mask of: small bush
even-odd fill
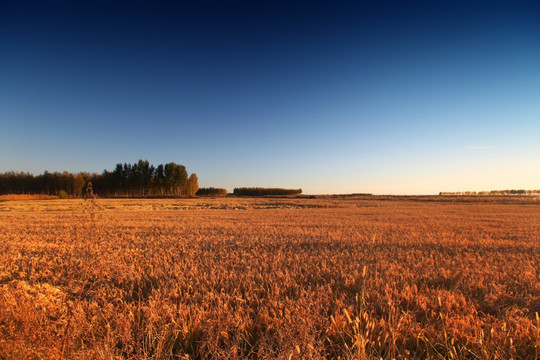
[[[68,199],[69,197],[68,193],[66,191],[62,190],[60,190],[57,195],[59,197],[57,198],[64,199]]]

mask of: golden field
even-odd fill
[[[449,359],[540,359],[540,203],[536,200],[504,201],[478,201],[364,198],[268,199],[223,198],[219,199],[44,200],[0,201],[0,359]]]

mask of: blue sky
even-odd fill
[[[197,173],[201,186],[227,187],[258,186],[301,187],[305,193],[335,193],[368,192],[387,194],[430,194],[445,191],[540,188],[540,6],[532,1],[414,1],[328,2],[242,1],[220,2],[203,1],[173,2],[102,1],[52,2],[5,1],[0,4],[0,171],[102,171],[120,163],[146,159],[155,164],[174,161]]]

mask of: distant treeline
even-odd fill
[[[296,195],[302,193],[302,189],[294,189],[272,188],[267,188],[253,187],[251,188],[244,187],[240,188],[235,188],[232,194],[239,196],[255,196],[278,195]]]
[[[188,176],[185,166],[174,163],[161,164],[156,167],[152,165],[146,160],[140,160],[135,164],[117,164],[113,171],[104,170],[102,174],[90,173],[83,173],[74,174],[67,172],[60,173],[58,172],[50,173],[46,171],[42,174],[35,176],[31,174],[22,172],[10,172],[0,173],[0,194],[29,194],[64,195],[77,197],[81,196],[87,183],[91,182],[95,193],[102,197],[113,196],[162,196],[195,195],[198,189],[198,181],[196,173]]]
[[[0,194],[31,194],[58,195],[62,193],[66,193],[70,195],[79,197],[83,194],[83,190],[89,179],[98,175],[86,173],[73,174],[66,172],[56,172],[50,173],[46,171],[42,174],[35,176],[29,173],[21,172],[11,172],[0,173]]]
[[[475,192],[477,191],[454,192],[440,192],[439,195],[442,196],[454,196],[458,195],[473,196],[488,196],[521,195],[540,195],[540,190],[524,190],[503,190],[483,191]]]
[[[223,188],[217,188],[211,187],[209,188],[199,188],[197,192],[196,193],[197,196],[227,196],[227,190]]]

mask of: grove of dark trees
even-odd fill
[[[92,183],[94,193],[101,197],[118,196],[164,196],[195,195],[198,188],[198,180],[196,174],[188,175],[185,166],[174,163],[161,164],[156,167],[152,165],[146,160],[140,160],[136,163],[130,164],[117,164],[113,171],[104,170],[101,174],[84,172],[76,174],[65,172],[58,172],[50,173],[46,171],[42,174],[35,176],[31,174],[22,172],[8,172],[0,173],[0,194],[33,194],[56,195],[66,192],[69,196],[78,197],[82,196],[85,187],[88,182]]]
[[[227,191],[227,190],[223,188],[218,188],[210,187],[208,188],[199,188],[197,192],[196,193],[197,196],[226,196],[228,192]]]
[[[46,171],[42,174],[35,176],[29,173],[9,171],[9,172],[0,173],[0,194],[33,194],[56,195],[63,191],[72,196],[80,197],[83,193],[83,190],[89,178],[95,176],[91,174],[85,173],[72,174],[67,172],[55,172],[51,173]]]

